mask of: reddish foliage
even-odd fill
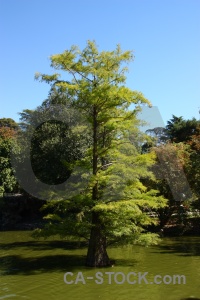
[[[17,132],[16,130],[12,128],[6,127],[2,126],[4,127],[0,127],[0,137],[4,138],[2,139],[7,139],[16,137],[17,133]]]

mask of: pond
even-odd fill
[[[145,247],[139,246],[128,246],[124,247],[108,248],[109,257],[115,260],[115,265],[109,268],[91,269],[84,266],[84,260],[87,250],[85,246],[72,242],[63,241],[58,238],[53,238],[46,240],[41,239],[35,240],[29,236],[31,232],[25,231],[0,232],[0,299],[21,299],[48,300],[52,299],[61,300],[72,299],[91,300],[95,299],[116,300],[178,300],[190,297],[200,298],[200,237],[191,237],[163,238],[160,244],[156,246]],[[179,278],[175,275],[180,275]]]

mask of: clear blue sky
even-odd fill
[[[112,50],[119,42],[124,50],[134,50],[135,59],[127,75],[127,84],[131,89],[141,91],[159,110],[164,122],[170,119],[172,115],[181,116],[187,119],[194,117],[199,119],[198,107],[200,107],[200,0],[96,0],[0,0],[0,34],[1,38],[0,59],[0,91],[1,95],[0,118],[9,117],[18,121],[18,113],[27,108],[32,109],[41,104],[43,100],[47,98],[49,86],[34,80],[34,72],[51,73],[49,55],[60,53],[74,44],[84,47],[88,39],[97,41],[100,50]]]

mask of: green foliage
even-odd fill
[[[18,125],[13,119],[9,118],[1,118],[0,121],[0,128],[3,127],[5,127],[10,128],[16,130],[18,129]]]
[[[131,51],[122,51],[119,45],[112,51],[105,51],[99,52],[95,43],[88,40],[86,48],[81,52],[78,47],[73,46],[70,50],[51,56],[51,66],[57,70],[65,71],[70,76],[71,80],[60,79],[61,75],[57,73],[50,75],[37,73],[36,78],[51,84],[51,90],[66,94],[67,103],[79,113],[84,120],[91,142],[84,154],[84,158],[80,158],[73,171],[83,181],[72,185],[72,194],[68,191],[64,196],[60,194],[61,202],[50,204],[53,211],[47,218],[51,221],[46,227],[49,234],[58,233],[68,234],[68,232],[79,234],[88,238],[90,232],[100,232],[111,242],[119,241],[128,242],[133,242],[137,241],[142,243],[155,241],[155,235],[146,234],[147,226],[156,222],[148,216],[146,211],[166,205],[164,198],[157,196],[155,191],[149,190],[142,183],[141,179],[148,177],[153,178],[153,174],[147,168],[153,164],[155,158],[154,154],[140,154],[137,143],[134,143],[134,136],[138,136],[139,132],[138,128],[139,122],[136,117],[141,104],[151,105],[143,94],[125,87],[126,73],[127,69],[126,64],[132,61],[133,56]],[[90,236],[90,242],[95,240],[95,236]],[[59,194],[54,197],[59,199]],[[134,108],[130,109],[131,104]]]
[[[31,149],[30,153],[33,172],[38,179],[43,182],[50,185],[54,185],[63,183],[69,178],[71,171],[70,163],[72,165],[78,160],[82,158],[88,141],[87,132],[79,114],[71,107],[67,103],[66,96],[60,94],[55,91],[51,91],[48,99],[43,102],[41,106],[37,107],[35,111],[25,110],[20,114],[21,118],[20,126],[23,131],[20,137],[20,142],[22,151],[26,152],[28,145],[25,145],[25,141],[31,140]],[[54,113],[61,119],[59,121],[55,118]]]
[[[3,197],[4,189],[3,184],[1,187],[0,185],[0,202],[2,198],[1,197]],[[1,207],[1,206],[0,205],[0,207]]]
[[[188,149],[187,153],[189,158],[187,159],[185,169],[187,176],[189,182],[192,190],[198,200],[194,205],[200,207],[200,124],[196,127],[195,134],[193,134],[190,138],[190,139],[187,143]]]
[[[167,122],[166,131],[167,134],[170,140],[177,143],[180,142],[187,142],[189,139],[190,141],[191,136],[196,134],[197,132],[197,128],[200,123],[199,121],[194,118],[190,120],[184,120],[183,117],[177,117],[173,115],[173,118],[169,121]]]
[[[0,193],[7,192],[13,192],[17,190],[18,190],[18,186],[11,163],[10,158],[10,153],[12,148],[13,153],[18,151],[18,147],[15,139],[13,138],[6,138],[2,136],[0,136],[0,189],[1,189]]]

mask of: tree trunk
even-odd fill
[[[103,230],[103,225],[100,220],[98,213],[94,212],[93,211],[92,218],[92,225],[88,249],[86,260],[86,266],[93,267],[104,267],[109,266],[112,264],[111,263],[108,256],[106,248],[107,247],[106,242],[106,237]],[[98,127],[97,116],[98,114],[96,106],[94,104],[93,111],[93,174],[95,175],[97,174],[98,158],[97,143],[98,145]],[[92,199],[93,199],[95,203],[98,199],[98,183],[97,181],[93,187],[92,195]]]
[[[106,248],[107,247],[106,242],[106,237],[103,232],[101,223],[100,223],[98,215],[95,213],[93,213],[92,227],[90,237],[87,255],[86,260],[86,266],[93,267],[103,267],[110,266],[111,262],[108,256]]]

